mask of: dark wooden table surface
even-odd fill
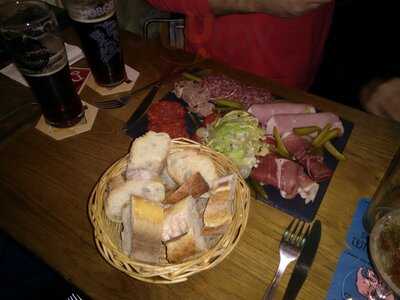
[[[235,250],[219,265],[212,269],[193,276],[186,282],[170,286],[146,284],[133,279],[107,264],[97,251],[87,211],[87,203],[90,192],[102,173],[116,160],[127,153],[131,140],[120,131],[123,123],[137,106],[146,92],[135,95],[127,107],[110,111],[100,111],[92,131],[61,141],[54,141],[33,128],[32,123],[23,127],[0,144],[0,227],[58,271],[68,280],[96,299],[260,299],[266,286],[272,279],[274,270],[278,262],[278,246],[282,232],[291,218],[278,210],[252,200],[249,219],[245,233]],[[317,215],[322,223],[322,240],[313,266],[306,282],[299,295],[299,299],[324,299],[339,256],[345,245],[345,235],[358,200],[361,196],[371,196],[374,192],[400,142],[400,125],[300,91],[284,87],[270,81],[247,74],[210,61],[204,61],[202,66],[252,84],[270,89],[274,94],[292,101],[310,103],[325,111],[331,111],[354,123],[354,130],[345,150],[348,160],[339,164]],[[126,63],[141,72],[136,88],[158,78],[162,72],[164,49],[155,41],[147,42],[124,32],[123,45]],[[30,90],[1,75],[0,86],[3,101],[17,101],[23,97],[28,101],[33,100]],[[98,96],[87,88],[81,95],[85,101],[93,102]],[[66,40],[78,44],[74,31],[66,31]],[[282,295],[290,273],[284,276],[278,295]],[[166,85],[159,93],[159,97],[171,87]]]

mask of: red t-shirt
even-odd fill
[[[207,0],[147,0],[152,4],[162,10],[184,13],[186,17],[186,46],[188,50],[207,56],[236,68],[264,77],[272,79],[288,86],[306,89],[310,86],[321,61],[325,41],[328,35],[334,3],[326,4],[300,17],[282,18],[260,13],[254,14],[234,14],[223,16],[214,16],[211,10]]]

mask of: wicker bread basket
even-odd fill
[[[250,192],[245,182],[232,162],[223,155],[193,141],[185,139],[173,139],[172,144],[171,151],[177,151],[185,149],[196,149],[213,159],[220,176],[234,173],[238,175],[238,183],[236,189],[234,203],[234,215],[233,220],[226,232],[221,237],[215,245],[210,249],[189,260],[182,263],[157,265],[136,261],[123,253],[120,247],[121,242],[120,233],[123,225],[111,221],[106,217],[104,207],[104,202],[109,179],[124,172],[126,168],[128,156],[123,157],[112,165],[99,180],[92,193],[89,202],[89,213],[91,222],[94,228],[95,241],[99,251],[108,263],[132,277],[142,281],[154,283],[168,284],[186,281],[188,277],[198,272],[212,268],[223,260],[233,249],[239,240],[245,229],[249,212],[250,200]]]

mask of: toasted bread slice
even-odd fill
[[[193,196],[191,197],[196,198],[209,191],[209,187],[207,183],[199,172],[196,172],[186,180],[184,184],[182,185],[176,190],[171,194],[167,196],[163,203],[166,204],[172,204],[176,203],[180,201],[188,196]]]
[[[185,150],[174,152],[168,155],[167,160],[167,169],[169,174],[174,180],[176,182],[181,185],[185,183],[188,179],[196,173],[199,172],[202,176],[209,186],[211,186],[212,182],[218,178],[217,170],[211,158],[205,155],[199,154],[199,152],[194,150]]]
[[[164,260],[166,254],[165,247],[161,241],[164,219],[164,210],[159,203],[148,201],[140,197],[132,197],[131,203],[132,229],[132,241],[131,248],[132,246],[131,256],[136,259],[145,262],[156,263],[156,264]]]
[[[165,220],[163,228],[162,240],[165,241],[171,240],[188,232],[193,223],[195,218],[199,217],[199,216],[196,210],[196,199],[190,196],[189,196],[184,199],[176,204],[165,208]]]
[[[168,262],[173,263],[178,263],[186,260],[197,254],[202,252],[208,249],[207,243],[205,239],[201,234],[202,227],[202,223],[201,219],[194,204],[191,210],[192,215],[190,224],[187,232],[170,240],[165,243],[167,250],[167,258]],[[177,204],[178,206],[182,201]]]
[[[204,227],[203,228],[202,234],[206,236],[210,235],[214,235],[223,234],[226,230],[232,220],[234,211],[233,204],[233,200],[235,195],[236,181],[236,175],[230,175],[219,179],[215,181],[211,190],[211,195],[207,203],[203,216]]]
[[[143,169],[155,172],[159,175],[164,166],[166,158],[170,148],[171,140],[168,134],[164,133],[156,133],[152,131],[148,131],[145,135],[136,139],[132,144],[130,151],[128,166],[128,169]]]

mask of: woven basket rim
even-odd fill
[[[108,179],[112,177],[116,174],[120,174],[126,164],[129,153],[116,161],[103,173],[93,189],[88,204],[90,221],[94,229],[94,235],[97,248],[105,260],[113,266],[130,276],[141,281],[164,284],[181,282],[187,280],[187,277],[202,271],[212,268],[223,260],[234,248],[242,235],[247,224],[250,202],[250,192],[244,180],[240,175],[239,171],[235,165],[224,155],[194,141],[182,138],[172,140],[171,151],[175,151],[193,148],[200,150],[201,153],[210,156],[224,171],[229,170],[237,175],[238,180],[234,202],[235,208],[234,216],[232,222],[226,231],[213,247],[186,261],[174,264],[151,264],[139,261],[125,255],[119,247],[113,242],[111,237],[106,234],[107,228],[104,222],[111,222],[104,219],[104,200]]]

